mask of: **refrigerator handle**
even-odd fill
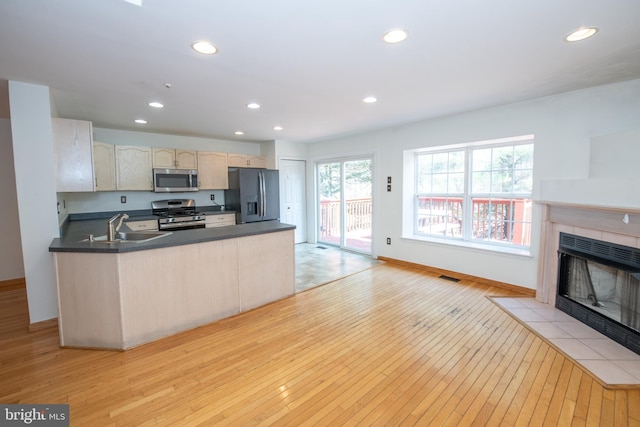
[[[260,210],[261,208],[260,216],[263,217],[266,215],[266,191],[264,175],[261,170],[259,173],[260,195],[261,200],[260,201]]]

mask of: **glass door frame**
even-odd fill
[[[373,234],[374,212],[375,166],[375,155],[370,153],[369,154],[357,155],[346,157],[324,159],[315,161],[315,179],[316,183],[315,187],[316,219],[316,242],[339,247],[345,250],[356,252],[368,255],[373,255]],[[370,182],[371,188],[371,242],[369,251],[360,250],[352,246],[346,246],[347,237],[345,229],[346,225],[345,174],[345,163],[359,160],[369,160],[371,165],[371,178]],[[322,229],[322,218],[319,186],[321,183],[320,173],[321,165],[330,164],[333,163],[340,163],[340,241],[338,245],[321,239]]]

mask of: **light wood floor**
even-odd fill
[[[0,403],[70,403],[71,425],[98,426],[169,425],[279,425],[308,426],[327,425],[451,425],[505,425],[594,425],[615,426],[640,425],[640,390],[605,390],[583,371],[489,301],[487,295],[514,295],[499,288],[467,282],[453,283],[428,274],[387,263],[238,316],[124,352],[59,349],[56,329],[28,333],[24,290],[0,292]]]

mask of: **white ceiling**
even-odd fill
[[[491,106],[640,77],[640,0],[450,0],[144,0],[141,8],[121,0],[0,0],[0,78],[50,86],[58,116],[93,121],[93,126],[252,141],[268,140],[313,141]],[[599,26],[600,32],[591,39],[572,44],[563,41],[564,35],[582,26]],[[405,43],[386,45],[380,39],[386,29],[404,27],[410,34]],[[208,39],[220,49],[217,55],[205,57],[192,52],[189,44],[198,39]],[[167,107],[153,111],[146,102],[159,99]],[[261,103],[261,110],[249,110],[244,106],[252,100]],[[368,94],[379,98],[375,105],[360,102]],[[148,125],[135,125],[135,118],[147,118]],[[273,131],[273,125],[284,126],[284,131]],[[240,138],[233,134],[238,129],[246,134]]]

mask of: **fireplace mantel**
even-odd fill
[[[556,301],[558,261],[557,257],[560,232],[597,239],[635,248],[640,248],[640,211],[636,209],[611,208],[595,207],[554,203],[542,203],[542,217],[538,277],[538,283],[536,291],[536,300],[554,306]]]

